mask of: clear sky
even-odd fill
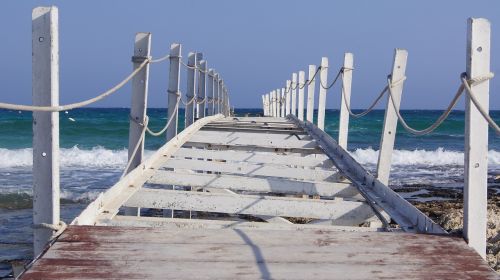
[[[491,107],[500,110],[500,0],[441,1],[433,0],[405,1],[357,1],[296,1],[272,0],[223,1],[219,0],[203,1],[132,1],[128,0],[114,1],[91,0],[81,1],[55,1],[3,0],[0,21],[1,55],[0,74],[0,102],[31,104],[31,11],[34,6],[53,5],[59,6],[60,22],[60,53],[61,103],[73,102],[92,97],[118,82],[130,72],[134,33],[141,31],[152,32],[152,50],[154,57],[168,53],[171,42],[183,43],[183,55],[194,50],[203,52],[209,66],[215,68],[222,74],[231,94],[232,104],[238,107],[261,107],[261,95],[275,88],[281,88],[294,71],[307,70],[308,64],[319,64],[322,56],[330,57],[331,79],[335,69],[342,65],[344,51],[354,52],[355,69],[353,80],[352,107],[362,109],[370,103],[383,86],[391,67],[394,48],[406,48],[409,52],[407,75],[402,105],[405,109],[440,109],[446,106],[459,84],[459,74],[465,70],[466,29],[468,17],[486,17],[492,22],[492,71],[499,75],[491,82]],[[168,63],[152,66],[149,99],[150,107],[166,107],[166,92],[168,72]],[[130,87],[126,86],[119,94],[97,104],[98,107],[130,107]],[[328,96],[327,108],[338,108],[340,99],[338,86]],[[463,102],[458,108],[463,109]]]

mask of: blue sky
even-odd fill
[[[445,107],[458,86],[460,73],[465,71],[466,28],[468,17],[486,17],[492,22],[492,72],[500,74],[500,0],[453,1],[313,1],[254,0],[250,1],[128,1],[33,1],[3,0],[0,21],[1,54],[0,77],[0,102],[31,104],[31,11],[34,6],[55,5],[59,7],[60,21],[61,103],[73,102],[92,97],[118,82],[130,72],[134,33],[141,31],[152,32],[152,51],[154,56],[164,55],[173,41],[183,43],[183,55],[195,50],[203,52],[210,68],[216,68],[223,76],[230,90],[232,103],[237,107],[261,107],[261,95],[275,88],[281,88],[296,70],[307,70],[308,64],[319,64],[322,56],[330,57],[330,79],[336,69],[342,65],[344,51],[354,52],[355,70],[353,80],[352,107],[362,109],[370,103],[383,86],[391,67],[394,48],[406,48],[409,52],[407,72],[402,109],[440,109]],[[150,107],[166,107],[166,92],[168,72],[168,63],[152,66],[149,97]],[[130,103],[130,87],[126,86],[119,94],[97,104],[98,107],[128,107]],[[500,76],[491,81],[491,107],[500,110]],[[327,108],[338,108],[340,100],[338,87],[329,92]],[[464,108],[461,102],[457,108]]]

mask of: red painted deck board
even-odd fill
[[[342,232],[319,230],[280,231],[276,230],[267,231],[247,229],[176,229],[80,226],[70,226],[57,241],[31,268],[21,279],[186,279],[335,279],[499,279],[499,277],[462,239],[444,236],[404,233],[374,232]]]

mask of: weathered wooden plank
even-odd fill
[[[42,259],[23,279],[180,279],[311,279],[348,279],[364,279],[458,279],[462,278],[477,279],[495,279],[493,272],[487,272],[481,267],[479,271],[464,272],[463,269],[451,271],[456,268],[457,264],[411,263],[393,264],[389,270],[389,265],[375,262],[359,264],[360,263],[334,263],[330,262],[314,263],[280,263],[267,261],[260,263],[250,260],[242,262],[227,262],[214,260],[206,262],[195,261],[169,262],[151,260],[146,263],[139,260],[131,260],[123,261],[115,260],[109,261],[46,259]]]
[[[155,228],[168,229],[177,229],[181,230],[190,229],[247,229],[268,231],[273,230],[287,231],[287,236],[289,232],[298,231],[302,232],[307,231],[333,231],[360,232],[383,231],[386,229],[379,228],[352,226],[325,225],[307,224],[286,224],[280,223],[254,222],[223,220],[186,219],[153,217],[140,217],[122,216],[118,215],[111,220],[101,221],[97,224],[108,227],[113,226],[129,229],[134,227],[141,228],[149,228],[152,232]]]
[[[192,158],[220,160],[224,160],[230,162],[244,162],[262,164],[272,164],[279,165],[315,168],[321,168],[336,169],[333,164],[333,163],[326,155],[322,154],[298,155],[286,154],[259,152],[233,151],[225,151],[211,150],[187,148],[180,148],[174,155],[175,157],[184,158]]]
[[[166,168],[183,169],[197,171],[202,171],[219,172],[225,174],[243,175],[249,177],[276,177],[314,181],[319,181],[338,182],[342,177],[335,170],[313,169],[296,168],[292,167],[281,166],[260,164],[242,163],[231,162],[229,163],[217,161],[210,161],[194,159],[181,159],[171,158],[161,167]]]
[[[297,198],[268,196],[246,195],[239,195],[237,200],[232,194],[211,193],[180,191],[152,189],[141,189],[132,196],[124,205],[130,207],[140,207],[160,209],[170,209],[200,211],[235,214],[264,215],[291,217],[304,217],[316,219],[329,219],[333,221],[332,224],[339,225],[358,225],[374,215],[370,206],[363,202],[347,201],[338,199],[334,200],[307,199]]]
[[[292,134],[296,134],[300,136],[298,137],[303,137],[303,135],[307,135],[303,131],[295,129],[287,129],[268,127],[257,127],[259,126],[251,127],[245,127],[223,126],[219,126],[207,125],[201,130],[216,131],[220,131],[241,132],[256,133],[263,134],[267,133],[278,134],[285,134],[289,135]]]
[[[238,145],[255,146],[271,148],[299,148],[297,149],[306,148],[313,148],[317,147],[316,141],[304,140],[299,140],[295,135],[283,135],[275,134],[272,136],[283,136],[281,140],[279,137],[267,137],[261,134],[259,137],[251,136],[244,137],[240,135],[234,135],[230,136],[224,133],[220,135],[213,135],[221,132],[216,132],[210,135],[202,132],[210,132],[208,131],[200,131],[188,140],[191,143],[203,143],[219,145]]]
[[[228,262],[269,263],[321,263],[325,265],[339,263],[350,263],[361,266],[367,264],[379,263],[387,265],[387,269],[403,264],[430,264],[434,263],[458,266],[457,262],[473,271],[474,269],[465,262],[472,261],[477,264],[479,256],[470,250],[465,250],[465,244],[459,246],[458,242],[452,243],[441,243],[433,242],[431,247],[428,243],[416,244],[410,241],[405,245],[398,242],[385,243],[381,246],[377,245],[378,238],[372,236],[381,233],[367,232],[350,232],[361,238],[363,234],[372,242],[351,241],[347,242],[337,239],[335,233],[331,236],[313,235],[312,239],[307,244],[295,243],[292,249],[289,244],[274,244],[270,242],[263,244],[256,240],[248,235],[251,231],[265,236],[266,232],[262,231],[235,229],[237,230],[220,230],[219,242],[205,243],[192,243],[186,239],[182,242],[173,244],[153,242],[97,242],[58,242],[45,254],[44,259],[89,260],[103,261],[110,260],[126,261],[138,259],[148,262],[154,260],[168,262],[181,263],[186,261],[211,262],[215,261]],[[246,243],[242,244],[232,244],[224,241],[224,233],[234,232]],[[278,234],[270,234],[266,239],[270,241],[281,239],[294,240],[283,237],[283,231],[277,231]],[[255,254],[253,246],[258,246],[260,254]],[[393,235],[393,241],[398,238]],[[484,269],[485,264],[479,266]],[[403,250],[416,250],[408,252]]]
[[[126,200],[146,182],[149,177],[154,173],[155,169],[171,156],[178,149],[197,131],[206,123],[222,118],[221,114],[200,119],[191,126],[182,131],[178,136],[170,141],[161,148],[142,163],[105,192],[100,194],[96,200],[89,204],[81,214],[72,221],[72,224],[79,225],[83,225],[94,224],[99,215],[109,218],[113,217],[118,211],[122,204]]]
[[[214,188],[221,189],[240,190],[266,193],[270,192],[277,193],[318,195],[330,197],[334,196],[339,197],[353,197],[359,194],[356,189],[347,183],[315,182],[302,181],[280,178],[258,178],[242,176],[228,175],[208,174],[196,173],[190,174],[179,170],[174,172],[170,171],[159,170],[147,181],[152,184],[187,186],[202,188]]]
[[[322,152],[319,147],[311,148],[285,147],[266,146],[258,145],[232,144],[234,143],[229,144],[213,143],[195,142],[187,141],[182,147],[188,148],[190,147],[207,149],[227,151],[227,150],[234,151],[260,152],[275,153],[279,153],[297,155],[302,155],[321,154]]]
[[[213,139],[218,142],[222,140],[227,138],[231,140],[233,139],[237,139],[256,138],[254,133],[246,132],[217,131],[200,130],[192,137],[196,139],[192,141],[198,141],[199,138]],[[290,132],[287,134],[277,134],[269,132],[262,131],[261,135],[257,138],[264,141],[290,141],[295,140],[299,143],[305,144],[311,142],[312,138],[306,134],[303,133],[300,135]],[[303,141],[305,142],[298,142]]]
[[[176,227],[172,226],[168,228],[160,227],[148,228],[144,227],[102,226],[71,226],[58,238],[58,242],[123,243],[183,244],[222,244],[243,245],[247,244],[235,230],[239,224],[250,239],[262,246],[285,246],[290,245],[290,240],[303,246],[316,245],[319,239],[334,240],[338,243],[346,244],[359,242],[361,246],[376,242],[377,246],[386,247],[400,246],[410,243],[414,245],[420,245],[431,244],[438,241],[443,245],[451,245],[458,242],[465,243],[461,238],[452,237],[432,236],[428,238],[422,235],[411,234],[402,232],[384,232],[365,227],[322,226],[302,224],[280,225],[263,222],[255,222],[219,220],[185,219],[148,217],[115,216],[115,219],[125,221],[163,221],[167,224],[185,224],[186,226]],[[280,238],[283,234],[282,229],[288,229],[286,238]],[[222,229],[221,226],[229,226]],[[359,240],[362,236],[363,240]]]

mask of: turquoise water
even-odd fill
[[[61,190],[63,199],[62,214],[65,221],[70,221],[91,200],[118,180],[127,161],[127,154],[129,119],[129,109],[110,108],[85,108],[60,113],[61,177]],[[0,110],[0,276],[2,268],[1,260],[26,259],[31,257],[31,208],[32,120],[31,113]],[[423,184],[441,187],[463,188],[463,178],[464,112],[454,111],[443,125],[429,136],[414,136],[407,133],[400,127],[397,133],[391,176],[391,186]],[[360,119],[351,119],[350,125],[348,149],[355,158],[368,169],[373,171],[375,167],[384,115],[384,111],[375,111]],[[412,110],[402,112],[410,125],[419,128],[424,128],[435,120],[441,112],[435,111]],[[500,139],[490,132],[489,141],[489,178],[500,174]],[[166,122],[167,113],[165,109],[148,109],[152,130],[160,130]],[[326,110],[326,132],[336,139],[338,132],[338,110]],[[165,143],[165,136],[157,137],[147,136],[145,148],[147,156]],[[237,109],[236,114],[241,115],[262,113],[257,109]],[[492,111],[491,116],[500,123],[500,111]],[[180,111],[179,127],[183,127],[183,110]]]

